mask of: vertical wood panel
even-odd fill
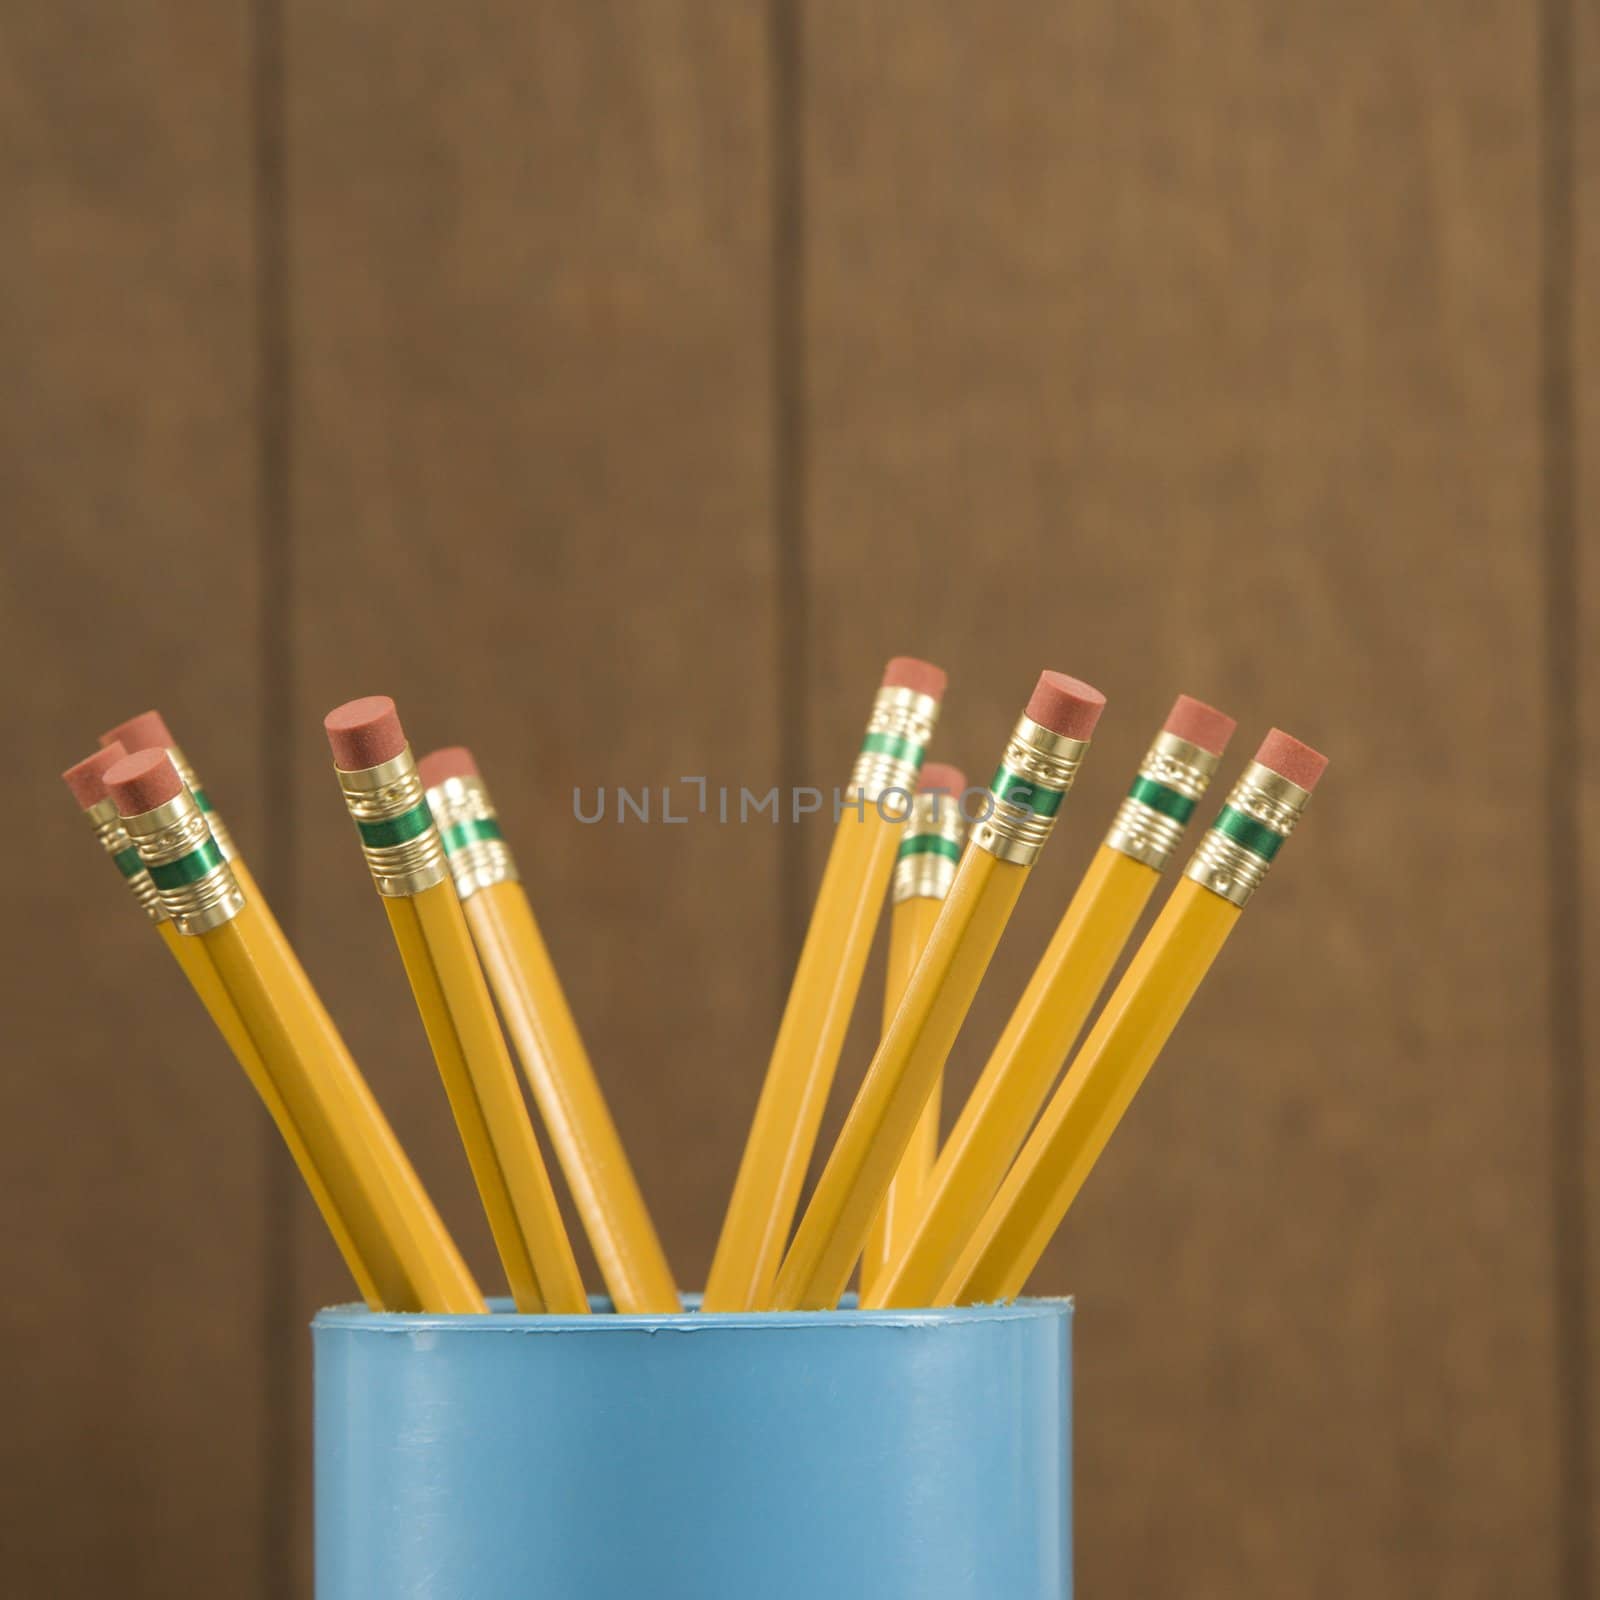
[[[1576,945],[1558,956],[1569,963],[1569,999],[1575,1010],[1573,1056],[1566,1066],[1576,1077],[1574,1092],[1585,1119],[1571,1196],[1582,1206],[1573,1263],[1582,1280],[1569,1285],[1579,1323],[1571,1356],[1581,1394],[1563,1396],[1575,1426],[1588,1428],[1579,1464],[1586,1472],[1587,1530],[1573,1553],[1593,1592],[1600,1593],[1600,1090],[1594,1064],[1600,1057],[1600,998],[1594,979],[1596,954],[1600,951],[1600,603],[1600,403],[1600,18],[1591,5],[1564,8],[1572,58],[1551,60],[1546,71],[1566,70],[1573,119],[1571,189],[1564,197],[1552,194],[1551,204],[1567,203],[1566,228],[1551,244],[1572,251],[1563,267],[1571,297],[1571,400],[1567,461],[1576,498],[1567,508],[1570,524],[1561,537],[1571,541],[1571,566],[1576,576],[1573,658],[1551,663],[1557,672],[1572,673],[1576,704],[1576,749],[1568,754],[1579,766],[1578,815],[1580,862],[1563,864],[1574,876]],[[1551,773],[1552,784],[1570,783],[1573,774],[1565,762]]]
[[[1541,883],[1541,570],[1539,537],[1536,18],[1509,2],[1443,15],[1433,8],[1076,6],[853,6],[821,0],[805,8],[812,659],[818,664],[814,749],[847,745],[861,685],[890,650],[923,649],[953,669],[940,754],[985,775],[1038,665],[1058,665],[1102,684],[1112,709],[956,1066],[968,1082],[1174,691],[1186,688],[1240,715],[1240,761],[1272,721],[1301,732],[1334,756],[1326,786],[1038,1276],[1036,1287],[1079,1294],[1079,1577],[1085,1594],[1548,1594],[1557,1560],[1545,952],[1527,930]]]
[[[0,1349],[7,1377],[0,1440],[0,1540],[8,1594],[73,1597],[261,1594],[262,1114],[166,954],[101,855],[56,776],[108,723],[160,703],[246,844],[258,834],[252,401],[247,18],[245,7],[165,3],[134,8],[70,4],[7,8],[0,25],[0,463],[7,551],[0,583],[0,649],[11,751],[1,783],[13,838],[3,963],[8,976],[6,1068],[0,1074],[0,1177],[8,1211]]]
[[[687,776],[766,789],[777,766],[770,477],[766,66],[760,14],[741,8],[554,3],[517,7],[477,0],[451,8],[295,4],[289,8],[292,237],[297,408],[294,431],[300,859],[296,889],[305,954],[426,1179],[491,1289],[500,1288],[471,1184],[386,926],[338,800],[318,722],[329,706],[357,692],[394,692],[418,749],[460,740],[476,748],[680,1280],[696,1286],[706,1268],[772,1022],[779,831],[695,816],[684,825],[575,821],[573,787],[662,787]],[[306,1229],[306,1277],[317,1299],[346,1293],[327,1251]],[[694,790],[676,787],[675,811],[693,806]]]

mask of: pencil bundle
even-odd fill
[[[940,1141],[944,1067],[1085,759],[1106,698],[1078,678],[1042,672],[986,788],[970,789],[958,768],[924,761],[945,695],[944,673],[906,656],[889,662],[836,813],[834,835],[718,1241],[703,1311],[822,1311],[837,1305],[858,1265],[867,1310],[1009,1299],[1019,1293],[1321,780],[1326,758],[1274,729],[1235,783],[1141,941],[1138,927],[1218,769],[1235,723],[1206,703],[1181,695],[1158,732],[949,1133]],[[390,929],[514,1306],[521,1313],[587,1315],[591,1306],[535,1124],[538,1118],[615,1311],[655,1315],[683,1310],[675,1279],[488,788],[471,753],[457,744],[416,761],[392,699],[374,695],[337,706],[325,719],[335,782]],[[157,712],[122,722],[63,776],[80,810],[273,1121],[360,1294],[375,1309],[481,1315],[489,1306],[199,778]],[[877,926],[889,910],[881,1033],[806,1205],[799,1205]],[[1135,952],[1096,1016],[1094,1011],[1123,951]]]
[[[307,999],[308,987],[269,928],[259,891],[247,894],[233,865],[224,858],[210,821],[164,747],[129,755],[117,741],[67,773],[67,779],[119,868],[270,1113],[367,1303],[395,1309],[467,1312],[485,1309],[482,1297],[366,1086]]]
[[[1231,792],[1010,1171],[933,1301],[1008,1299],[1019,1292],[1271,864],[1295,826],[1326,766],[1325,757],[1288,735],[1273,729]]]
[[[571,1246],[477,959],[420,776],[392,700],[377,695],[347,702],[324,719],[338,783],[391,927],[469,1162],[517,1309],[584,1313],[588,1307]]]
[[[1183,829],[1210,782],[1234,727],[1233,719],[1190,697],[1181,695],[1141,764],[1128,796],[1071,901],[926,1181],[924,1201],[907,1226],[891,1266],[863,1290],[862,1303],[870,1307],[920,1304],[944,1283],[962,1239],[975,1227],[1016,1154],[1099,993],[1181,839]]]
[[[841,813],[707,1282],[704,1307],[708,1311],[759,1310],[768,1300],[804,1181],[898,847],[906,811],[884,804],[891,795],[908,802],[937,719],[946,681],[941,669],[914,658],[895,658],[887,666],[849,784],[851,807]]]

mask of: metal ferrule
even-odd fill
[[[949,893],[960,857],[965,829],[960,796],[942,791],[930,791],[916,794],[898,852],[891,887],[892,905],[914,898],[943,900]]]
[[[479,890],[499,883],[519,881],[514,858],[502,835],[497,813],[481,778],[475,776],[453,776],[425,792],[460,899],[464,901]]]
[[[1030,866],[1038,856],[1053,827],[1057,811],[1072,784],[1089,742],[1060,736],[1024,715],[1019,719],[991,785],[989,815],[972,826],[969,843],[1005,861]]]
[[[345,802],[361,839],[363,852],[380,896],[399,898],[419,893],[444,881],[449,872],[442,844],[418,776],[415,761],[409,745],[396,758],[371,768],[351,772],[334,768]]]
[[[193,795],[200,809],[206,816],[213,837],[224,859],[230,863],[237,857],[237,849],[225,824],[212,808],[208,795],[181,749],[173,745],[166,750],[184,783]]]
[[[1309,792],[1259,763],[1252,762],[1232,789],[1219,816],[1205,834],[1184,874],[1241,909],[1260,885],[1279,847],[1294,829],[1310,797]]]
[[[100,844],[116,865],[140,906],[154,923],[168,920],[157,889],[112,800],[101,799],[86,809],[85,814],[94,828]]]
[[[1219,756],[1164,730],[1159,734],[1144,757],[1128,797],[1124,799],[1105,840],[1106,845],[1160,872],[1168,868],[1196,805],[1209,786],[1219,764]]]
[[[876,804],[889,790],[899,790],[909,797],[914,794],[926,747],[931,738],[939,713],[938,700],[902,686],[881,687],[875,699],[861,750],[850,777],[851,791],[859,789],[867,803]]]
[[[171,800],[147,812],[122,820],[159,895],[161,906],[181,934],[199,935],[233,920],[243,908],[246,900],[212,833],[207,817],[187,788]]]

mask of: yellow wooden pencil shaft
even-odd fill
[[[468,1161],[513,1300],[519,1311],[544,1310],[537,1272],[523,1236],[478,1090],[464,1057],[432,955],[428,947],[413,900],[399,896],[382,899]]]
[[[1240,908],[1190,879],[1181,878],[1097,1020],[937,1299],[936,1304],[988,1302],[1017,1296],[1239,918]]]
[[[422,1311],[449,1313],[485,1313],[487,1306],[473,1276],[337,1028],[243,860],[236,856],[230,865],[247,899],[257,908],[263,959],[270,961],[276,973],[279,1002],[292,1002],[307,1046],[315,1055],[325,1092],[346,1139],[357,1156],[389,1234],[404,1257],[418,1289]]]
[[[1030,869],[969,846],[903,1000],[872,1061],[781,1268],[772,1297],[774,1309],[826,1309],[836,1305],[865,1242],[865,1236],[968,1011]]]
[[[276,1085],[316,1167],[372,1275],[381,1304],[390,1310],[421,1310],[424,1291],[405,1252],[403,1238],[397,1237],[384,1215],[382,1186],[375,1182],[359,1142],[352,1139],[329,1092],[321,1058],[274,961],[258,907],[247,901],[236,917],[197,936],[269,1076]]]
[[[1014,1159],[1159,879],[1158,870],[1104,844],[1098,850],[936,1161],[919,1214],[912,1218],[893,1263],[862,1300],[869,1307],[927,1306],[942,1286]]]
[[[917,1217],[938,1150],[941,1102],[941,1083],[937,1080],[870,1230],[861,1263],[862,1303],[867,1305],[872,1289],[909,1242],[910,1230]],[[930,937],[943,901],[928,895],[917,895],[892,906],[882,1025],[886,1032],[903,996],[911,975]]]
[[[321,1174],[276,1082],[268,1071],[256,1044],[223,984],[201,940],[180,934],[169,919],[157,924],[158,931],[206,1011],[271,1116],[344,1261],[368,1306],[376,1310],[385,1308],[377,1282]]]
[[[526,894],[518,881],[503,881],[475,890],[463,905],[478,953],[582,1220],[613,1303],[623,1313],[668,1313],[682,1310],[672,1274]]]
[[[902,823],[887,819],[877,805],[867,804],[861,817],[847,811],[837,827],[707,1283],[703,1309],[722,1312],[763,1309],[778,1268],[814,1146],[901,837]]]
[[[383,898],[518,1310],[581,1313],[589,1309],[575,1259],[453,884],[447,880],[409,896]]]

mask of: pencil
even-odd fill
[[[390,1193],[373,1168],[369,1152],[352,1133],[329,1089],[325,1066],[274,965],[257,909],[242,892],[231,866],[223,859],[207,822],[165,750],[151,748],[124,758],[105,770],[103,783],[158,893],[167,918],[181,941],[201,951],[207,964],[193,966],[203,1000],[214,983],[225,995],[228,1008],[219,1024],[226,1038],[235,1026],[248,1038],[247,1071],[251,1054],[260,1059],[261,1076],[274,1086],[339,1219],[335,1239],[349,1236],[374,1296],[388,1310],[422,1310],[436,1294],[424,1257],[394,1213]],[[190,968],[187,950],[179,955]]]
[[[709,1275],[702,1308],[718,1312],[758,1310],[766,1301],[783,1252],[817,1136],[927,744],[932,734],[946,682],[945,673],[925,661],[902,657],[889,661],[849,783],[850,802],[842,808]]]
[[[64,772],[63,778],[140,908],[155,928],[268,1111],[364,1300],[373,1309],[383,1309],[383,1300],[374,1275],[338,1209],[282,1096],[198,941],[181,937],[164,907],[160,895],[105,788],[104,775],[128,754],[120,742],[113,741]]]
[[[482,1312],[487,1308],[475,1280],[370,1087],[239,850],[205,786],[159,711],[150,709],[101,734],[101,742],[118,741],[131,752],[148,748],[164,749],[203,814],[222,859],[231,866],[239,888],[259,924],[258,937],[262,958],[271,966],[278,1004],[287,1006],[307,1036],[303,1046],[316,1061],[321,1088],[349,1149],[358,1161],[392,1235],[407,1239],[406,1254],[413,1259],[424,1310],[453,1313]],[[182,947],[191,967],[205,966],[191,947]]]
[[[1030,870],[1047,840],[1106,701],[1099,691],[1064,674],[1044,672],[991,780],[988,814],[974,826],[950,891],[899,1008],[878,1047],[780,1270],[771,1301],[775,1309],[826,1309],[835,1305],[863,1247],[867,1231],[945,1062]]]
[[[1292,832],[1327,764],[1318,752],[1274,728],[1240,778],[1092,1029],[934,1303],[985,1302],[1015,1298],[1028,1278],[1283,843]]]
[[[1056,1077],[1181,838],[1185,825],[1210,782],[1235,724],[1231,718],[1183,694],[1143,759],[1128,796],[1069,905],[940,1153],[920,1214],[913,1218],[902,1251],[862,1303],[873,1308],[927,1305],[945,1280],[1026,1137]]]
[[[616,1310],[626,1313],[668,1313],[682,1310],[672,1274],[602,1090],[530,905],[487,788],[470,751],[455,746],[421,758],[418,769],[478,954]]]
[[[324,718],[338,781],[395,937],[517,1308],[575,1314],[589,1310],[575,1257],[473,946],[408,743],[391,698],[375,695],[345,703]]]
[[[929,939],[940,908],[953,882],[966,827],[960,804],[967,787],[964,774],[952,766],[931,762],[923,770],[916,800],[899,847],[890,892],[890,935],[885,980],[883,1027],[886,1031]],[[873,1285],[906,1247],[938,1152],[942,1088],[937,1080],[869,1232],[861,1263],[862,1303],[866,1304]]]

